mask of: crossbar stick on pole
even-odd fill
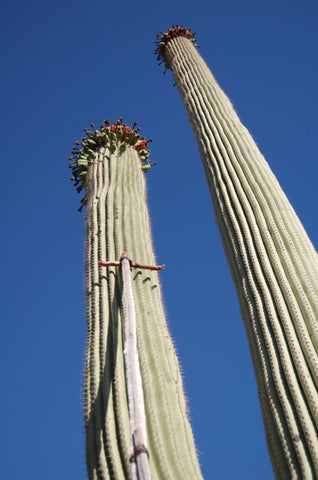
[[[147,269],[147,270],[158,271],[165,269],[165,265],[150,265],[133,262],[131,260],[126,253],[122,253],[121,259],[122,259],[124,255],[129,261],[131,269],[132,268]],[[120,266],[120,261],[100,261],[97,263],[101,266],[106,266],[104,267],[113,266]]]

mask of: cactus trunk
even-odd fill
[[[194,40],[191,32],[180,27],[171,29],[160,37],[157,43],[158,55],[172,71],[196,138],[214,206],[215,215],[236,289],[246,330],[259,391],[259,395],[268,447],[275,475],[279,479],[318,479],[318,443],[317,438],[318,416],[318,358],[317,354],[318,338],[318,256],[303,227],[267,163],[259,151],[250,134],[240,121],[229,100],[217,83],[211,72],[193,44]]]
[[[123,480],[137,477],[135,464],[137,455],[142,456],[148,451],[152,480],[171,479],[202,479],[192,432],[188,419],[182,379],[175,351],[166,323],[159,280],[157,271],[133,269],[131,273],[131,289],[116,266],[101,267],[99,261],[118,261],[123,252],[128,252],[132,261],[155,265],[150,223],[146,199],[146,184],[141,160],[146,142],[142,142],[132,135],[110,132],[111,127],[103,127],[100,132],[90,132],[89,139],[95,143],[93,154],[87,150],[88,140],[84,141],[81,153],[75,152],[77,160],[73,163],[74,179],[81,182],[86,189],[86,197],[83,203],[87,205],[86,218],[86,278],[87,300],[87,348],[86,361],[85,406],[86,450],[88,476],[90,480],[101,479]],[[127,293],[123,292],[123,286],[132,291],[135,313],[138,351],[144,401],[148,442],[147,450],[135,451],[132,444],[124,355],[124,324],[128,314]],[[85,158],[89,158],[82,172],[80,168]],[[120,139],[126,137],[126,147]],[[119,127],[124,133],[126,127]]]

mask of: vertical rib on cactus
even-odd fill
[[[85,188],[86,192],[81,205],[86,205],[86,278],[87,300],[87,334],[85,406],[86,452],[88,476],[90,480],[101,479],[121,480],[136,477],[136,473],[130,474],[134,458],[131,440],[124,358],[124,310],[120,272],[117,267],[102,267],[98,261],[118,261],[123,251],[127,251],[133,262],[155,265],[150,223],[146,199],[145,171],[150,167],[148,141],[139,137],[138,131],[119,122],[111,126],[106,120],[99,130],[93,129],[73,151],[74,158],[70,165],[73,170],[73,179],[78,190]],[[149,458],[152,480],[201,479],[193,436],[188,419],[182,380],[174,347],[166,323],[157,271],[139,270],[137,264],[131,275],[136,314],[137,342],[146,416]]]
[[[318,256],[303,227],[276,179],[246,128],[241,123],[231,104],[193,44],[195,40],[191,31],[181,27],[174,27],[158,37],[156,54],[172,70],[198,144],[214,206],[216,219],[237,292],[249,342],[258,388],[268,446],[275,475],[281,479],[318,478],[318,444],[317,439],[318,417],[318,358],[317,354],[318,336]]]

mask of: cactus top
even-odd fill
[[[199,48],[199,45],[195,42],[197,41],[195,37],[196,33],[191,31],[191,29],[187,29],[183,26],[173,25],[170,29],[164,32],[160,31],[160,34],[157,35],[156,46],[155,53],[160,64],[164,62],[165,64],[165,71],[171,68],[165,54],[165,46],[171,39],[182,36],[187,38],[193,43],[195,47]]]
[[[111,125],[109,120],[105,120],[100,126],[100,130],[96,129],[94,124],[90,124],[94,131],[88,131],[85,127],[84,131],[86,135],[82,140],[75,142],[72,152],[72,156],[67,159],[72,160],[69,165],[72,170],[73,175],[71,178],[79,194],[85,188],[87,171],[96,156],[96,152],[101,148],[108,148],[111,154],[117,151],[119,155],[125,152],[127,145],[133,147],[138,153],[142,164],[141,168],[145,171],[149,170],[154,163],[150,164],[149,160],[150,152],[147,144],[153,139],[146,139],[138,134],[140,127],[136,128],[137,122],[134,123],[132,128],[122,123],[122,117]],[[80,212],[86,204],[86,195],[81,200]]]

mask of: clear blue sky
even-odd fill
[[[187,0],[116,2],[90,0],[23,1],[3,2],[1,23],[2,141],[3,202],[2,219],[2,268],[1,399],[1,479],[6,480],[86,480],[82,418],[82,389],[85,340],[85,310],[83,262],[84,246],[84,214],[77,213],[79,198],[70,180],[67,158],[75,141],[82,137],[83,128],[107,118],[113,121],[122,116],[129,125],[137,120],[145,137],[154,137],[151,159],[158,163],[147,175],[149,203],[158,262],[167,264],[161,275],[168,320],[181,361],[194,431],[205,479],[229,480],[233,478],[267,480],[273,478],[268,456],[248,346],[235,292],[215,222],[212,206],[198,152],[182,103],[170,72],[164,75],[153,53],[156,33],[178,22],[197,31],[200,51],[267,159],[317,248],[318,242],[317,204],[318,18],[318,2],[272,1]]]

